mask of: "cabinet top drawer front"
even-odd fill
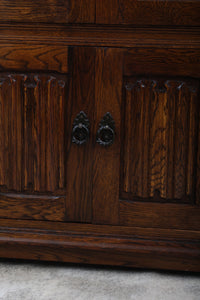
[[[57,23],[93,23],[95,18],[95,0],[17,0],[0,0],[0,22],[34,22]]]
[[[106,0],[96,1],[96,12],[97,14],[96,19],[97,23],[106,24],[127,24],[134,25],[165,26],[200,26],[200,0],[114,0],[110,1]]]

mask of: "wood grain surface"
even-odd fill
[[[26,191],[35,192],[53,192],[65,189],[64,141],[65,139],[64,125],[65,101],[65,94],[67,86],[67,80],[65,77],[55,76],[48,74],[13,74],[1,73],[0,80],[0,141],[1,145],[0,150],[0,186],[12,190],[21,192]]]
[[[29,70],[30,71],[56,71],[62,73],[67,73],[68,69],[68,47],[57,46],[38,44],[32,45],[28,45],[23,42],[17,45],[11,42],[9,43],[0,45],[0,69],[1,71],[5,70],[20,71],[20,72]]]
[[[28,22],[59,23],[85,23],[108,24],[118,24],[143,25],[172,26],[176,25],[183,26],[199,26],[200,5],[198,0],[178,0],[174,1],[164,0],[112,0],[108,1],[102,0],[65,0],[43,0],[42,2],[38,0],[35,1],[31,0],[10,1],[2,0],[0,4],[0,22]]]
[[[145,55],[145,48],[149,48],[153,51],[157,48],[158,53],[167,48],[171,58],[171,60],[175,56],[174,63],[181,58],[177,54],[176,56],[173,49],[178,49],[187,56],[187,50],[193,56],[191,50],[199,51],[200,47],[199,27],[166,27],[138,27],[137,30],[131,26],[125,26],[84,24],[70,24],[66,25],[62,24],[48,24],[34,23],[34,26],[28,23],[20,24],[22,23],[12,24],[14,23],[5,24],[0,23],[0,40],[2,45],[10,43],[18,45],[20,43],[24,45],[25,40],[28,45],[42,44],[43,45],[53,45],[66,47],[70,45],[73,46],[85,46],[118,47],[125,48],[132,47],[131,51],[135,51],[136,56],[139,47],[141,55],[143,50],[147,61],[149,61],[149,54],[151,54],[151,50]],[[140,59],[140,63],[145,60]],[[196,60],[199,58],[196,54]],[[175,67],[173,71],[177,71]]]
[[[147,79],[130,78],[124,83],[125,87],[125,106],[124,127],[123,131],[124,141],[123,145],[122,172],[124,177],[123,186],[124,192],[129,193],[128,199],[145,198],[151,198],[155,201],[161,201],[161,198],[166,199],[193,203],[195,200],[195,189],[197,157],[198,136],[199,86],[198,81],[193,80],[189,81],[185,80]]]
[[[93,236],[62,234],[54,231],[48,233],[35,230],[24,231],[23,229],[18,231],[5,229],[1,229],[0,236],[0,256],[9,258],[34,259],[41,260],[62,261],[80,263],[110,265],[115,265],[127,267],[138,267],[158,269],[169,269],[189,271],[200,271],[198,262],[200,258],[199,245],[199,241],[168,241],[133,238],[134,237],[121,238],[113,236]]]
[[[18,229],[22,231],[26,229],[32,231],[50,232],[54,231],[61,235],[68,234],[74,235],[97,236],[121,236],[121,238],[127,237],[130,238],[136,238],[158,240],[168,240],[191,241],[192,239],[195,241],[200,240],[200,231],[193,230],[173,229],[174,230],[164,228],[154,227],[145,227],[112,225],[96,224],[87,223],[59,222],[36,220],[4,219],[0,219],[0,226],[2,231],[11,230],[16,230]]]
[[[155,50],[150,47],[144,48],[142,47],[138,49],[131,49],[125,53],[124,72],[125,76],[135,76],[135,74],[142,75],[153,76],[151,75],[168,76],[186,76],[199,78],[200,68],[200,57],[199,59],[200,52],[200,48],[196,49],[184,49],[184,47],[180,49],[167,48],[157,47]]]
[[[198,142],[197,159],[197,172],[196,177],[197,175],[196,188],[196,202],[199,206],[200,204],[200,122],[199,120],[198,133]],[[200,121],[200,108],[199,110],[199,114],[198,118]]]
[[[102,24],[120,24],[141,25],[174,26],[174,25],[199,26],[200,24],[199,16],[200,14],[200,4],[198,0],[179,0],[175,1],[167,0],[112,0],[108,1],[104,0],[99,1],[97,0],[96,3],[96,22]]]
[[[123,54],[123,50],[119,49],[113,49],[101,48],[97,50],[95,70],[95,132],[97,132],[99,128],[99,124],[104,115],[108,112],[111,114],[115,122],[116,129],[116,134],[114,144],[108,147],[104,147],[100,145],[96,144],[94,152],[93,183],[93,222],[95,223],[118,224],[118,206],[119,184],[120,144],[120,119],[122,80]]]
[[[136,202],[130,202],[123,199],[120,203],[120,224],[127,226],[134,226],[156,228],[154,227],[172,229],[193,230],[200,231],[200,217],[199,219],[200,211],[200,207],[198,206],[184,204],[160,203]]]
[[[200,271],[200,115],[199,86],[200,62],[200,1],[194,0],[76,0],[27,0],[11,1],[1,0],[0,5],[0,257],[74,262],[191,271]],[[86,112],[90,125],[90,135],[86,144],[79,146],[72,143],[72,129],[74,120],[80,111]],[[113,144],[105,148],[95,142],[100,122],[108,111],[115,121],[115,139]]]
[[[64,197],[33,195],[28,194],[10,193],[0,193],[0,218],[18,219],[37,220],[61,221],[65,221],[65,206]]]
[[[94,84],[95,78],[95,58],[96,50],[93,48],[81,47],[79,48],[72,48],[70,53],[71,65],[71,72],[72,76],[70,82],[70,90],[67,108],[67,124],[68,129],[67,140],[67,159],[66,163],[67,177],[66,207],[67,219],[68,221],[91,222],[92,218],[92,190],[93,186],[92,182],[93,174],[93,155],[94,133],[94,118],[93,116],[94,112],[95,90]],[[82,145],[77,145],[72,143],[72,129],[74,120],[81,110],[87,115],[90,125],[90,134],[87,143]]]
[[[44,0],[43,1],[37,0],[17,0],[19,1],[11,0],[7,1],[3,0],[0,3],[0,22],[34,22],[57,23],[89,23],[94,22],[95,18],[95,0]]]

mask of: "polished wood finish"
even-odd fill
[[[200,74],[200,42],[199,1],[191,0],[178,1],[159,0],[65,1],[51,0],[39,1],[1,1],[0,6],[0,257],[34,259],[168,269],[192,271],[200,271]],[[105,147],[97,143],[96,138],[101,120],[109,112],[115,122],[115,136],[113,144]],[[89,121],[89,139],[82,145],[72,144],[72,132],[75,118],[83,110]]]
[[[124,24],[144,26],[144,25],[171,26],[177,25],[182,26],[199,26],[200,5],[198,0],[178,0],[174,1],[166,0],[112,0],[108,1],[104,0],[45,0],[41,1],[37,0],[34,1],[30,0],[26,1],[22,0],[18,1],[10,0],[11,1],[2,0],[0,4],[0,22],[33,22],[56,23],[76,23],[109,24]]]
[[[197,158],[197,169],[196,176],[197,180],[196,181],[196,201],[200,206],[200,146],[199,148],[200,142],[200,124],[199,122],[198,133],[198,143]],[[199,117],[198,117],[200,121],[200,109],[199,111]]]
[[[195,166],[197,165],[198,127],[199,108],[198,81],[192,80],[191,81],[174,79],[168,80],[160,78],[148,79],[135,77],[137,78],[128,78],[124,84],[125,93],[124,114],[124,125],[123,134],[124,138],[123,149],[123,156],[121,165],[123,181],[122,186],[123,192],[127,193],[127,199],[141,198],[146,199],[151,198],[155,201],[160,201],[166,199],[181,202],[189,202],[193,204],[195,191]]]
[[[0,223],[2,232],[10,228],[15,229],[25,230],[35,231],[33,230],[44,231],[53,232],[53,231],[65,233],[67,232],[73,235],[77,233],[81,235],[90,236],[90,235],[95,236],[99,235],[100,236],[104,235],[108,236],[112,236],[131,237],[146,239],[165,240],[198,240],[200,237],[200,231],[192,230],[187,230],[159,228],[144,227],[130,226],[111,225],[84,223],[80,224],[77,222],[55,222],[35,220],[6,219],[0,218]]]
[[[0,255],[9,258],[16,258],[44,260],[59,261],[65,261],[75,263],[103,264],[131,267],[155,268],[155,266],[165,269],[169,269],[189,271],[199,271],[199,266],[198,262],[200,258],[199,251],[199,241],[166,241],[135,239],[131,237],[123,238],[107,236],[85,236],[76,234],[74,235],[68,235],[57,232],[28,231],[10,229],[0,232]]]
[[[37,195],[33,194],[33,195],[28,194],[0,193],[0,218],[21,219],[39,220],[60,221],[65,221],[65,204],[64,197],[58,196],[49,196]]]
[[[0,115],[0,127],[1,143],[0,154],[1,158],[0,163],[0,185],[5,189],[20,192],[53,192],[65,189],[65,173],[64,156],[65,133],[64,120],[65,114],[67,79],[62,76],[46,74],[13,74],[1,73],[0,82],[0,102],[1,106]]]
[[[129,202],[125,200],[120,200],[120,225],[133,226],[149,227],[154,228],[154,227],[165,228],[173,228],[185,230],[199,230],[200,226],[200,220],[199,216],[200,212],[200,207],[196,207],[191,205],[184,204],[160,203],[151,203],[133,202]]]
[[[67,141],[67,159],[66,163],[67,167],[67,181],[66,204],[67,221],[92,222],[92,185],[93,175],[92,171],[93,165],[93,143],[94,141],[93,136],[94,116],[93,118],[94,110],[95,91],[94,87],[95,65],[95,49],[84,47],[71,49],[70,63],[72,75],[70,79],[70,92],[67,110],[68,118],[68,133],[66,137]],[[90,123],[89,129],[90,131],[90,137],[86,144],[78,146],[72,143],[72,137],[71,133],[74,120],[80,111],[84,111]]]
[[[4,43],[6,44],[1,43],[0,48],[0,70],[10,70],[14,71],[14,70],[22,72],[26,72],[27,70],[32,71],[36,70],[39,71],[45,71],[49,70],[52,71],[56,71],[60,73],[68,73],[68,59],[67,61],[68,53],[68,47],[47,45],[41,44],[28,45],[24,42],[17,45],[12,43]]]
[[[66,46],[70,45],[75,46],[93,46],[118,47],[122,48],[131,47],[133,52],[135,48],[157,48],[157,51],[163,51],[159,48],[178,49],[184,51],[184,49],[200,49],[199,31],[198,27],[191,28],[189,27],[168,27],[140,27],[136,28],[123,25],[119,27],[114,25],[104,26],[85,24],[70,24],[66,25],[56,24],[41,24],[35,23],[34,25],[17,23],[17,24],[10,23],[8,24],[0,24],[0,36],[1,46],[8,42],[14,44],[24,43],[24,39],[30,45],[39,43],[40,44],[61,45]],[[199,57],[195,55],[197,63],[199,61]],[[189,54],[192,55],[192,50]],[[187,51],[185,53],[187,56]]]
[[[57,23],[94,23],[95,17],[95,0],[42,0],[44,1],[36,0],[35,1],[29,0],[18,0],[20,1],[10,0],[12,1],[1,0],[0,5],[0,22],[34,22]]]
[[[195,77],[199,78],[199,65],[200,61],[199,56],[199,49],[184,49],[186,48],[177,49],[171,48],[173,47],[163,49],[157,48],[153,49],[140,47],[139,49],[132,49],[128,51],[125,56],[124,75],[129,76],[134,76],[136,73],[140,75],[146,75],[151,77],[152,75],[167,76],[184,76]]]
[[[95,90],[95,122],[96,120],[95,133],[98,130],[100,121],[107,112],[110,112],[114,120],[115,120],[116,132],[115,140],[113,145],[109,147],[104,147],[97,144],[94,151],[94,156],[93,202],[93,220],[95,223],[106,224],[118,224],[119,209],[118,205],[119,177],[120,149],[120,116],[121,100],[122,80],[121,80],[123,64],[123,51],[120,49],[98,49],[96,57]]]
[[[103,264],[125,266],[171,269],[177,270],[194,271],[199,271],[199,261],[200,257],[199,250],[199,246],[200,235],[198,231],[172,230],[153,228],[128,227],[85,224],[72,223],[31,221],[11,220],[0,220],[1,229],[0,234],[0,252],[1,256],[11,258],[21,258],[43,260],[64,261],[71,262]]]
[[[105,0],[97,1],[96,2],[96,22],[103,24],[123,24],[138,25],[142,26],[146,25],[167,26],[178,26],[182,25],[191,26],[200,26],[199,14],[200,16],[200,4],[198,0],[178,0],[174,1],[166,0],[112,0],[109,1]]]

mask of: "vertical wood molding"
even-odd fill
[[[66,217],[68,221],[81,222],[91,222],[92,218],[92,178],[93,152],[94,120],[93,115],[94,111],[95,91],[95,56],[96,52],[95,48],[80,47],[78,48],[72,48],[70,52],[71,68],[72,77],[70,81],[70,88],[67,112],[68,119],[66,120],[68,129],[67,140],[67,159],[66,166],[67,174],[66,176],[67,180],[66,203]],[[79,112],[83,110],[90,122],[90,134],[89,139],[86,144],[78,145],[72,143],[72,129],[74,120]]]
[[[94,152],[94,159],[93,196],[93,222],[101,224],[103,223],[108,224],[118,224],[119,204],[119,186],[120,152],[121,117],[121,100],[123,65],[123,49],[116,49],[98,48],[96,54],[95,85],[95,114],[94,118],[95,122],[95,135],[99,127],[99,123],[103,117],[108,112],[110,112],[115,122],[116,128],[116,135],[114,144],[108,147],[103,147],[98,144],[96,144]]]

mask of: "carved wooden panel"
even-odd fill
[[[123,131],[124,141],[122,152],[121,185],[121,197],[130,200],[142,200],[161,201],[163,200],[194,203],[196,193],[196,185],[198,137],[199,104],[198,81],[194,80],[156,79],[140,79],[130,78],[125,81],[124,88],[124,127]]]
[[[20,192],[57,192],[65,189],[65,101],[67,80],[64,76],[40,74],[12,74],[2,73],[0,76],[0,183],[1,191],[6,190]]]

